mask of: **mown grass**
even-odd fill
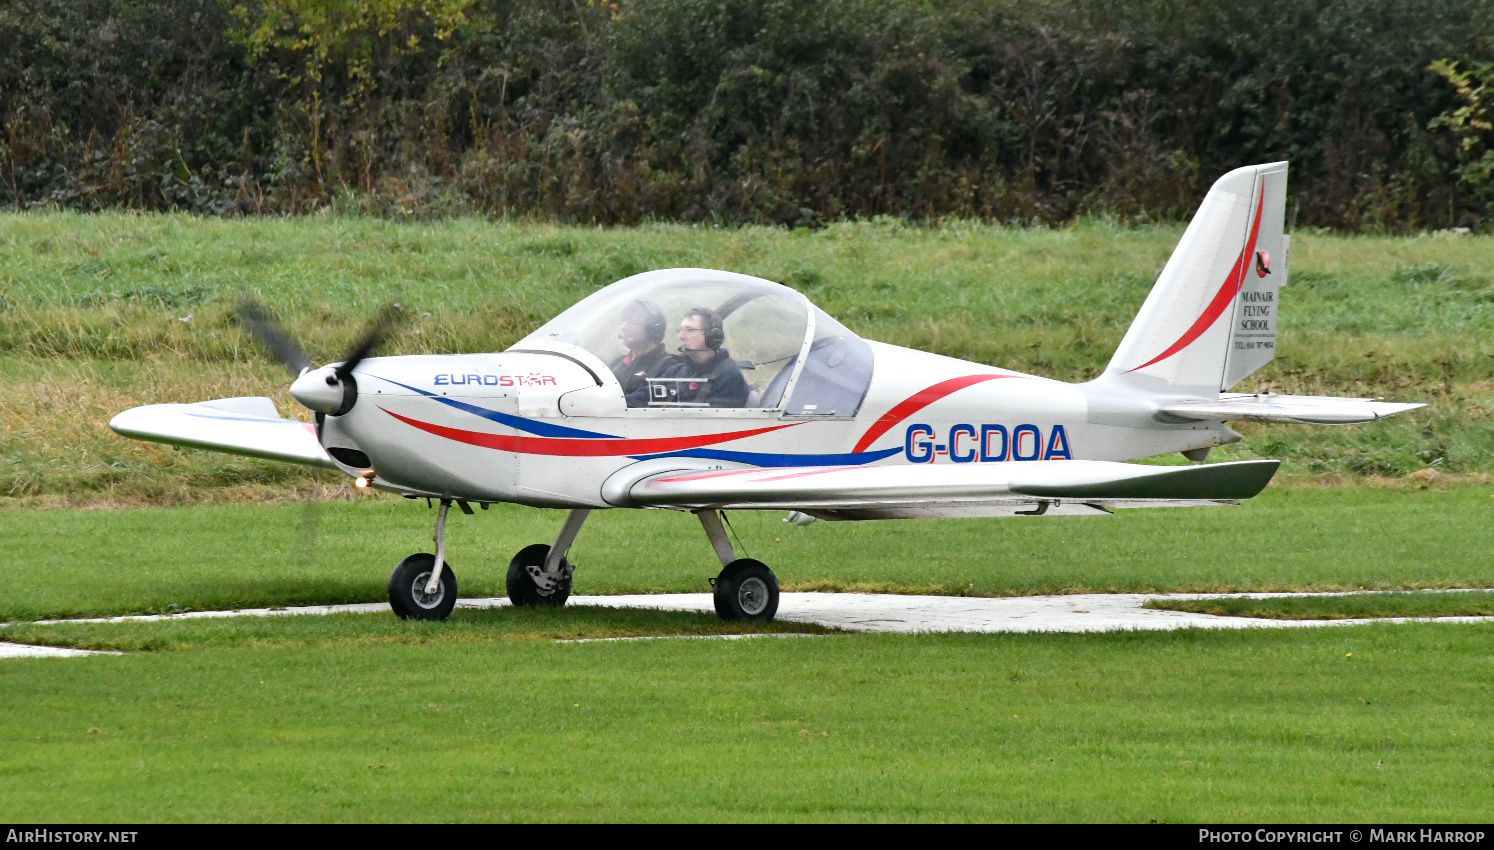
[[[245,394],[270,395],[288,416],[305,413],[285,393],[289,378],[242,335],[231,317],[233,303],[248,292],[271,304],[319,361],[339,357],[378,305],[394,298],[409,307],[412,321],[389,349],[394,353],[499,350],[599,286],[637,272],[669,266],[708,266],[784,281],[869,338],[1069,380],[1089,378],[1101,371],[1182,231],[1178,227],[1120,228],[1092,221],[1064,229],[1020,229],[955,222],[921,229],[883,220],[840,224],[816,231],[763,228],[717,229],[670,225],[601,229],[468,219],[421,224],[326,216],[297,219],[209,220],[186,216],[48,213],[0,217],[0,505],[135,503],[174,504],[284,492],[302,496],[324,494],[333,479],[322,474],[129,442],[106,430],[107,419],[129,405]],[[1244,426],[1245,443],[1215,454],[1223,459],[1268,456],[1286,460],[1286,476],[1398,477],[1425,470],[1479,477],[1494,473],[1494,253],[1494,239],[1473,236],[1341,237],[1301,232],[1294,237],[1291,282],[1283,297],[1279,357],[1241,388],[1427,400],[1429,409],[1363,427]]]
[[[1494,592],[1484,591],[1442,593],[1378,593],[1349,596],[1315,596],[1260,598],[1190,599],[1152,599],[1143,604],[1147,608],[1184,611],[1222,616],[1299,620],[1419,617],[1494,616]]]
[[[182,651],[229,648],[341,647],[350,650],[389,644],[431,644],[450,645],[500,641],[609,639],[670,636],[685,637],[772,634],[824,635],[834,631],[815,624],[783,622],[757,623],[724,621],[712,614],[580,606],[568,606],[559,610],[530,608],[458,609],[444,622],[401,620],[385,612],[370,614],[294,615],[102,623],[0,624],[0,640],[102,651]]]
[[[1242,507],[1125,511],[1109,517],[818,523],[803,528],[785,524],[780,513],[732,512],[740,550],[771,565],[785,589],[1000,595],[1085,592],[1199,592],[1494,587],[1494,494],[1488,486],[1406,491],[1345,487],[1272,489]],[[309,506],[252,504],[75,511],[29,509],[0,512],[0,535],[8,547],[0,565],[0,584],[14,590],[0,597],[0,621],[386,600],[387,576],[401,557],[430,547],[434,513],[422,503],[377,496],[356,502]],[[694,516],[663,511],[606,511],[593,514],[570,553],[577,568],[574,593],[705,592],[718,566]],[[552,540],[564,518],[561,512],[502,506],[449,522],[447,553],[465,597],[503,596],[508,559],[527,543]]]
[[[0,665],[0,699],[25,709],[0,714],[0,816],[15,821],[726,821],[1484,822],[1494,815],[1494,787],[1486,781],[1494,716],[1491,626],[1418,625],[1325,630],[1048,635],[837,636],[811,639],[557,644],[533,641],[221,648],[74,659],[19,660]],[[303,628],[283,617],[274,628]]]

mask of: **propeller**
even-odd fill
[[[322,415],[345,415],[357,401],[357,384],[352,373],[359,363],[384,344],[404,318],[403,308],[397,303],[391,302],[382,307],[343,361],[334,366],[319,368],[262,304],[247,298],[238,303],[236,313],[246,332],[277,360],[287,367],[296,379],[291,388],[292,395],[302,404],[317,413],[317,432],[320,436]],[[320,500],[311,499],[304,504],[295,556],[311,562],[315,560],[320,532]]]
[[[349,412],[357,401],[357,383],[352,373],[359,363],[384,344],[404,318],[404,309],[397,303],[391,302],[383,306],[342,362],[330,367],[315,368],[309,356],[295,343],[264,306],[248,298],[240,303],[237,313],[247,332],[297,377],[291,388],[291,394],[304,406],[317,413],[341,417]]]

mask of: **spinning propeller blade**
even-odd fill
[[[308,355],[294,342],[262,304],[246,298],[239,305],[236,312],[246,331],[276,359],[289,368],[293,375],[298,377],[314,366]]]
[[[328,385],[346,378],[360,362],[376,349],[384,344],[387,339],[403,320],[405,315],[402,306],[395,302],[391,302],[384,305],[369,326],[364,336],[352,349],[341,364],[336,367],[333,375],[328,378]]]
[[[237,313],[247,332],[278,360],[288,367],[297,378],[291,389],[292,395],[302,404],[315,412],[331,415],[345,415],[357,401],[357,387],[352,372],[361,362],[386,342],[405,317],[404,309],[397,303],[391,302],[383,306],[343,361],[331,369],[316,370],[315,374],[307,374],[315,368],[309,356],[295,343],[264,306],[249,298],[239,304]]]

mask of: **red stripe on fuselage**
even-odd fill
[[[886,432],[919,410],[953,393],[970,386],[987,381],[1014,376],[986,374],[983,375],[968,375],[946,380],[924,389],[895,406],[877,420],[858,441],[852,451],[862,452]]]
[[[1127,371],[1133,372],[1147,367],[1170,357],[1187,347],[1214,324],[1238,294],[1249,266],[1249,258],[1253,255],[1257,240],[1263,207],[1264,185],[1262,185],[1255,218],[1246,247],[1239,256],[1218,291],[1204,311],[1184,334],[1163,352],[1150,360]]]
[[[842,466],[793,473],[757,479],[757,482],[776,481],[836,472],[851,468]]]
[[[795,423],[741,431],[683,437],[631,439],[593,439],[551,438],[495,434],[465,430],[423,422],[380,408],[393,417],[420,430],[462,443],[509,452],[544,455],[583,456],[623,456],[677,451],[728,442],[803,424]]]
[[[695,474],[657,479],[658,483],[667,483],[706,480],[714,478],[772,471],[759,468],[753,468]],[[822,468],[755,479],[752,483],[782,480],[839,471],[851,467],[840,467]]]
[[[720,477],[732,476],[763,471],[759,468],[753,468],[751,469],[742,469],[685,475],[676,477],[657,479],[661,483],[702,480]]]

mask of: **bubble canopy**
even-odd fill
[[[518,349],[561,344],[579,347],[609,365],[628,352],[621,338],[623,321],[651,318],[651,335],[674,353],[681,343],[676,334],[684,317],[692,308],[707,307],[721,316],[725,338],[722,347],[741,369],[750,389],[748,408],[785,408],[786,412],[807,415],[854,415],[871,377],[871,354],[869,346],[797,292],[780,284],[742,274],[704,269],[670,269],[644,273],[618,281],[590,295],[514,345]],[[833,359],[828,384],[823,373]]]

